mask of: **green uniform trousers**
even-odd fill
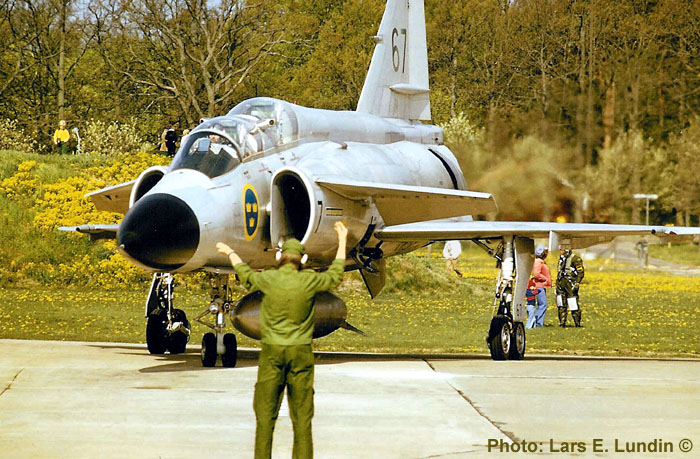
[[[255,459],[267,459],[271,457],[273,434],[284,392],[286,386],[290,415],[293,425],[294,437],[292,458],[297,459],[313,458],[312,427],[312,419],[314,411],[314,404],[313,400],[314,358],[311,345],[291,345],[291,346],[263,344],[259,359],[258,374],[253,403],[257,421],[255,443]]]

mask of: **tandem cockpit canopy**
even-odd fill
[[[232,109],[227,115],[205,120],[183,139],[181,147],[171,164],[171,170],[187,168],[197,170],[212,178],[219,176],[234,169],[245,158],[296,141],[299,137],[298,121],[295,111],[289,103],[276,99],[260,97],[244,101]]]
[[[253,123],[254,128],[249,131],[249,136],[254,138],[259,151],[264,151],[271,148],[291,143],[299,139],[299,123],[293,105],[287,102],[272,98],[264,97],[259,97],[244,101],[236,106],[228,113],[227,117],[243,119]]]
[[[202,129],[198,128],[182,140],[182,144],[171,165],[171,170],[184,169],[192,169],[203,173],[213,179],[232,170],[241,162],[240,148],[223,131],[214,129]]]

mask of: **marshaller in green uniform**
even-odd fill
[[[312,421],[314,410],[313,394],[314,358],[311,345],[314,327],[314,308],[313,299],[316,293],[333,289],[340,283],[344,271],[347,229],[342,223],[336,222],[335,229],[338,235],[339,245],[335,259],[327,271],[320,273],[309,270],[301,270],[304,247],[297,239],[290,239],[283,244],[279,268],[257,272],[253,270],[226,244],[218,243],[217,249],[228,256],[243,286],[252,292],[260,290],[263,294],[260,316],[262,350],[260,356],[253,405],[256,416],[255,459],[271,458],[273,434],[283,395],[286,386],[290,414],[294,432],[293,459],[313,458]]]

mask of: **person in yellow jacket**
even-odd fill
[[[66,128],[66,120],[60,120],[58,129],[54,133],[53,137],[53,141],[59,154],[64,154],[68,152],[68,142],[70,138],[69,132]]]
[[[294,437],[292,457],[296,459],[313,458],[313,448],[311,422],[314,410],[313,396],[314,358],[311,345],[314,327],[314,297],[316,293],[333,289],[341,282],[345,266],[347,229],[343,223],[337,221],[334,228],[338,236],[338,248],[335,259],[326,272],[315,272],[311,270],[302,270],[303,245],[296,239],[288,239],[283,245],[278,268],[257,272],[252,269],[227,245],[221,242],[217,243],[217,250],[228,257],[236,272],[242,285],[251,291],[262,291],[263,295],[260,315],[262,351],[259,358],[258,373],[253,404],[257,422],[255,441],[255,459],[266,459],[271,457],[273,433],[284,391],[286,386],[291,420],[293,424]]]

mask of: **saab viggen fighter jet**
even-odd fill
[[[226,257],[217,252],[215,242],[224,241],[255,269],[273,267],[280,242],[293,236],[304,244],[309,258],[306,268],[321,269],[330,264],[336,252],[335,221],[344,221],[349,228],[347,270],[359,269],[372,298],[384,287],[387,257],[408,253],[431,242],[456,239],[473,241],[498,260],[499,272],[487,342],[493,360],[522,359],[525,353],[525,292],[533,264],[534,238],[549,238],[551,251],[559,247],[582,248],[624,235],[650,235],[687,238],[700,233],[700,228],[536,222],[476,221],[472,217],[498,211],[492,195],[469,190],[454,154],[443,144],[443,129],[423,122],[431,119],[424,6],[422,0],[388,0],[378,33],[374,38],[376,45],[356,111],[336,111],[308,108],[271,98],[254,98],[240,103],[225,115],[205,120],[186,137],[169,167],[149,167],[135,180],[88,194],[98,209],[124,213],[120,225],[86,225],[62,229],[91,234],[93,238],[117,238],[120,252],[131,262],[154,274],[146,308],[146,342],[150,353],[184,353],[191,326],[184,312],[172,306],[172,274],[207,272],[211,282],[211,302],[195,320],[213,329],[202,340],[202,363],[212,367],[220,354],[224,366],[236,366],[236,335],[226,332],[227,315],[236,329],[249,336],[259,338],[260,293],[252,293],[235,302],[227,285],[233,270]],[[347,310],[342,299],[328,292],[315,299],[316,338],[342,327],[353,329],[346,321]]]

